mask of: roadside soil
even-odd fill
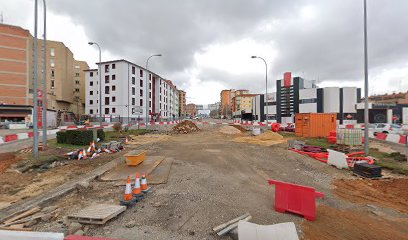
[[[0,173],[2,173],[8,169],[11,165],[22,159],[18,157],[16,157],[14,153],[0,153]]]
[[[334,181],[334,194],[351,202],[363,204],[373,204],[397,210],[408,215],[408,178],[398,178],[396,179],[373,180],[363,179],[357,179],[349,180],[341,179]]]
[[[128,239],[230,239],[230,236],[218,237],[211,228],[248,212],[253,216],[251,222],[266,225],[287,222],[295,222],[300,239],[407,239],[408,233],[407,212],[402,210],[404,203],[395,202],[389,205],[381,202],[375,202],[374,195],[380,198],[386,193],[389,202],[395,197],[400,199],[407,195],[397,196],[401,183],[394,183],[390,181],[381,181],[383,185],[370,188],[368,192],[364,192],[371,181],[360,180],[347,170],[339,170],[308,157],[287,150],[287,143],[282,143],[268,146],[245,142],[234,142],[237,136],[221,134],[218,127],[203,127],[202,131],[187,134],[173,135],[164,141],[155,142],[144,141],[150,143],[143,146],[151,156],[159,155],[174,159],[167,184],[153,185],[153,190],[146,198],[117,217],[103,225],[85,225],[85,235],[92,236]],[[65,219],[68,214],[77,212],[87,206],[97,203],[107,203],[118,204],[124,193],[124,186],[119,186],[109,182],[101,182],[96,179],[90,183],[89,187],[80,188],[50,203],[59,208],[49,222],[41,222],[32,228],[37,231],[67,232],[69,222]],[[267,182],[269,178],[314,187],[317,191],[325,193],[325,199],[317,199],[317,218],[315,222],[306,221],[300,216],[287,213],[283,214],[274,211],[275,192],[273,186],[269,186]],[[360,200],[353,195],[353,191],[374,197]],[[353,188],[353,182],[357,182],[357,187]]]

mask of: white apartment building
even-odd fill
[[[119,117],[123,123],[139,120],[146,121],[146,108],[149,107],[148,115],[149,121],[162,121],[170,119],[169,101],[170,95],[173,91],[167,91],[167,85],[166,81],[156,74],[150,71],[147,74],[146,69],[126,60],[120,60],[101,62],[102,82],[102,114],[106,120],[112,120]],[[86,87],[85,85],[86,96],[85,113],[92,115],[99,115],[99,77],[97,69],[86,70]],[[178,110],[177,113],[173,118],[178,118]],[[148,85],[146,85],[146,76],[148,80]],[[148,96],[148,105],[146,105],[146,100]]]

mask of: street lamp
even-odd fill
[[[254,59],[256,58],[260,59],[264,61],[266,70],[265,73],[266,84],[265,87],[265,100],[266,112],[265,116],[266,122],[266,124],[268,124],[268,120],[267,118],[268,114],[267,95],[267,89],[268,85],[267,78],[267,74],[268,70],[267,63],[264,58],[257,56],[252,56],[250,57]]]
[[[146,97],[146,103],[145,101],[146,109],[146,115],[145,113],[146,121],[146,130],[147,128],[148,123],[149,105],[149,97],[148,93],[149,91],[148,87],[149,83],[148,74],[149,74],[148,69],[148,65],[150,58],[155,57],[160,57],[163,55],[161,54],[154,54],[150,56],[149,56],[146,62],[146,77],[145,75],[146,83],[145,91]]]
[[[364,90],[365,102],[364,100],[365,105],[364,110],[364,118],[365,128],[364,133],[365,141],[364,145],[365,155],[367,156],[369,153],[369,148],[368,123],[369,119],[368,100],[368,60],[367,39],[367,7],[366,0],[364,0],[364,73],[365,79],[364,84],[365,82]]]
[[[46,35],[46,2],[47,1],[43,0],[44,14],[44,19],[43,48],[43,84],[42,105],[42,109],[43,139],[43,146],[46,147],[47,145],[47,89],[46,68],[47,64],[46,57],[46,40],[47,42]]]
[[[33,78],[33,116],[32,120],[33,124],[33,139],[34,157],[37,161],[39,156],[38,149],[38,101],[37,90],[38,68],[38,39],[37,35],[38,23],[38,0],[35,0],[35,4],[34,9],[35,12],[34,17],[34,43],[33,47],[34,55]]]
[[[99,45],[95,42],[88,42],[89,45],[96,45],[98,47],[99,51],[99,64],[98,68],[99,80],[99,122],[101,128],[102,126],[102,82],[101,78],[102,74],[101,69],[102,68],[101,63],[101,49]]]

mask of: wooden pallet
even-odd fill
[[[111,219],[117,216],[126,210],[126,207],[124,206],[105,204],[95,204],[83,209],[76,213],[68,216],[69,220],[81,223],[90,224],[97,224],[101,225],[104,224]]]

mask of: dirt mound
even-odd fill
[[[2,173],[8,169],[10,165],[12,165],[22,159],[18,157],[16,157],[14,153],[0,153],[0,173]]]
[[[253,144],[257,144],[265,146],[269,146],[281,143],[285,141],[283,137],[277,133],[271,131],[267,131],[259,135],[251,137],[239,137],[234,139],[234,141],[239,142],[249,143]]]
[[[325,240],[337,240],[372,239],[407,239],[406,228],[408,220],[401,218],[387,219],[377,216],[372,217],[368,215],[365,212],[357,210],[341,210],[320,204],[317,209],[317,218],[315,222],[307,221],[303,221],[302,226],[304,234],[303,239],[308,240],[320,239]]]
[[[172,131],[173,133],[186,134],[199,131],[201,130],[197,127],[197,125],[190,121],[185,120],[185,121],[180,122],[180,123],[173,127]]]
[[[232,126],[224,126],[220,128],[219,132],[223,133],[224,134],[230,135],[241,134],[241,131],[236,128]]]
[[[240,125],[228,125],[231,126],[241,131],[241,132],[245,132],[248,130],[246,129]]]
[[[334,194],[340,197],[356,203],[371,204],[379,205],[397,210],[404,213],[408,213],[408,179],[402,179],[379,180],[357,179],[353,180],[351,179],[341,179],[337,180],[333,183],[336,187],[334,190]]]

